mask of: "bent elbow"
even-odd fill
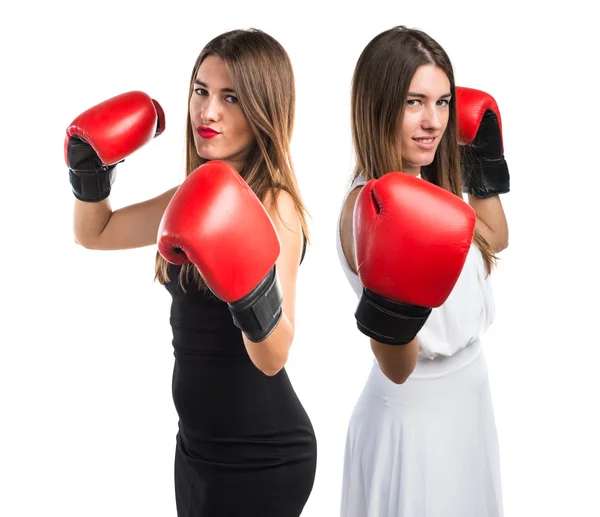
[[[288,354],[285,354],[285,356],[279,357],[273,357],[266,361],[262,361],[256,364],[257,368],[268,377],[272,377],[276,375],[284,368],[287,361]]]
[[[385,374],[394,384],[401,385],[405,383],[410,377],[414,371],[416,367],[416,358],[412,359],[403,361],[399,364],[394,365],[395,367],[386,369]]]
[[[272,356],[261,362],[261,364],[257,364],[257,367],[267,376],[271,377],[277,375],[285,366],[287,362],[289,355],[289,347],[287,347],[285,351],[281,353],[277,354],[273,354]]]
[[[386,375],[393,383],[397,385],[401,385],[405,383],[409,378],[412,373],[412,371],[409,373],[395,373],[390,375]]]
[[[294,334],[294,330],[291,326],[281,328],[287,332],[278,332],[280,324],[270,335],[262,341],[256,342],[250,341],[245,335],[246,348],[253,363],[261,372],[270,377],[277,375],[285,366],[289,356],[289,352]]]
[[[385,376],[392,382],[397,385],[402,385],[409,379],[413,372],[416,366],[416,362],[415,364],[410,366],[405,364],[400,368],[388,368],[382,369]]]
[[[74,237],[74,242],[78,245],[88,250],[95,250],[99,249],[97,242],[97,240],[85,239]]]
[[[496,243],[495,249],[496,253],[499,253],[503,251],[508,248],[509,242],[508,243],[508,238],[505,239],[500,241]]]
[[[84,238],[79,237],[76,235],[74,235],[73,238],[75,244],[81,247],[88,249],[90,249],[89,242]]]
[[[269,377],[272,377],[276,375],[282,370],[284,365],[279,366],[281,367],[272,367],[274,366],[266,367],[259,367],[259,368],[263,374]]]

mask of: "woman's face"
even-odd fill
[[[449,117],[450,81],[442,69],[434,65],[424,65],[418,68],[411,82],[406,102],[400,134],[400,146],[404,172],[415,175],[419,175],[421,167],[433,162],[435,153],[447,126]]]
[[[194,90],[190,99],[189,110],[196,150],[199,156],[207,160],[223,160],[240,171],[255,140],[249,125],[242,111],[232,85],[231,77],[226,64],[223,60],[215,56],[209,56],[203,61],[198,70],[194,83]]]

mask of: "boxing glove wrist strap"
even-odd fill
[[[362,295],[355,313],[358,329],[364,334],[382,343],[390,345],[405,345],[412,341],[425,323],[431,312],[432,308],[399,303],[382,297],[364,287]]]
[[[116,175],[115,168],[118,162],[110,165],[104,165],[93,148],[86,139],[79,135],[74,135],[69,139],[68,146],[68,155],[69,177],[73,192],[76,198],[82,201],[89,202],[98,202],[108,197]]]
[[[508,193],[510,190],[510,181],[508,168],[504,157],[493,159],[482,157],[470,156],[463,166],[463,173],[465,177],[463,188],[463,192],[467,193],[479,198],[485,198],[500,194]]]
[[[69,168],[69,176],[73,192],[76,198],[82,201],[89,202],[97,202],[101,201],[109,196],[116,173],[116,165],[104,167],[96,171],[75,171]]]
[[[229,308],[232,314],[235,325],[247,336],[250,341],[259,342],[267,338],[276,327],[282,315],[282,303],[283,299],[281,286],[274,266],[253,291],[240,300],[229,304]]]

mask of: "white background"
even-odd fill
[[[356,300],[341,271],[335,249],[336,219],[352,166],[349,126],[350,77],[360,52],[375,35],[399,23],[427,31],[446,49],[454,64],[457,84],[482,89],[493,95],[500,106],[512,191],[502,198],[510,226],[510,245],[493,277],[498,317],[484,339],[500,442],[506,517],[600,515],[598,463],[600,459],[598,412],[600,341],[597,334],[599,275],[594,250],[598,244],[598,86],[593,78],[599,47],[596,19],[576,1],[562,6],[469,2],[365,2],[356,7],[303,2],[275,5],[237,0],[208,2],[104,2],[5,3],[0,14],[2,217],[0,360],[0,516],[175,516],[172,471],[177,420],[171,397],[172,352],[168,292],[153,280],[155,247],[123,252],[88,251],[74,245],[72,233],[73,199],[63,158],[64,129],[78,113],[107,98],[131,89],[145,90],[162,104],[167,116],[167,132],[120,165],[111,200],[115,208],[154,196],[182,181],[187,85],[196,56],[208,39],[233,28],[259,27],[277,38],[290,54],[297,80],[297,113],[293,150],[298,178],[311,215],[312,246],[300,271],[296,336],[287,370],[317,432],[319,448],[317,477],[304,517],[332,517],[338,514],[346,425],[373,361],[367,340],[355,328],[353,316]]]

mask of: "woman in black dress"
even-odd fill
[[[273,222],[282,247],[276,264],[283,298],[281,319],[268,337],[257,343],[250,341],[235,324],[227,304],[212,294],[193,264],[173,265],[156,252],[156,278],[172,296],[170,320],[174,347],[173,399],[179,418],[175,457],[175,490],[179,517],[299,516],[311,492],[316,470],[316,441],[312,425],[289,380],[284,367],[294,335],[295,288],[297,271],[305,252],[308,235],[305,212],[290,158],[290,141],[293,127],[295,96],[293,71],[287,54],[277,41],[260,30],[237,30],[220,35],[207,44],[198,57],[191,74],[186,139],[186,176],[207,161],[223,161],[235,168],[263,204]],[[74,227],[76,242],[89,249],[127,249],[156,244],[161,219],[178,186],[154,198],[113,211],[108,201],[117,163],[161,133],[166,126],[159,103],[134,91],[99,104],[77,118],[67,131],[65,155],[75,196]]]

